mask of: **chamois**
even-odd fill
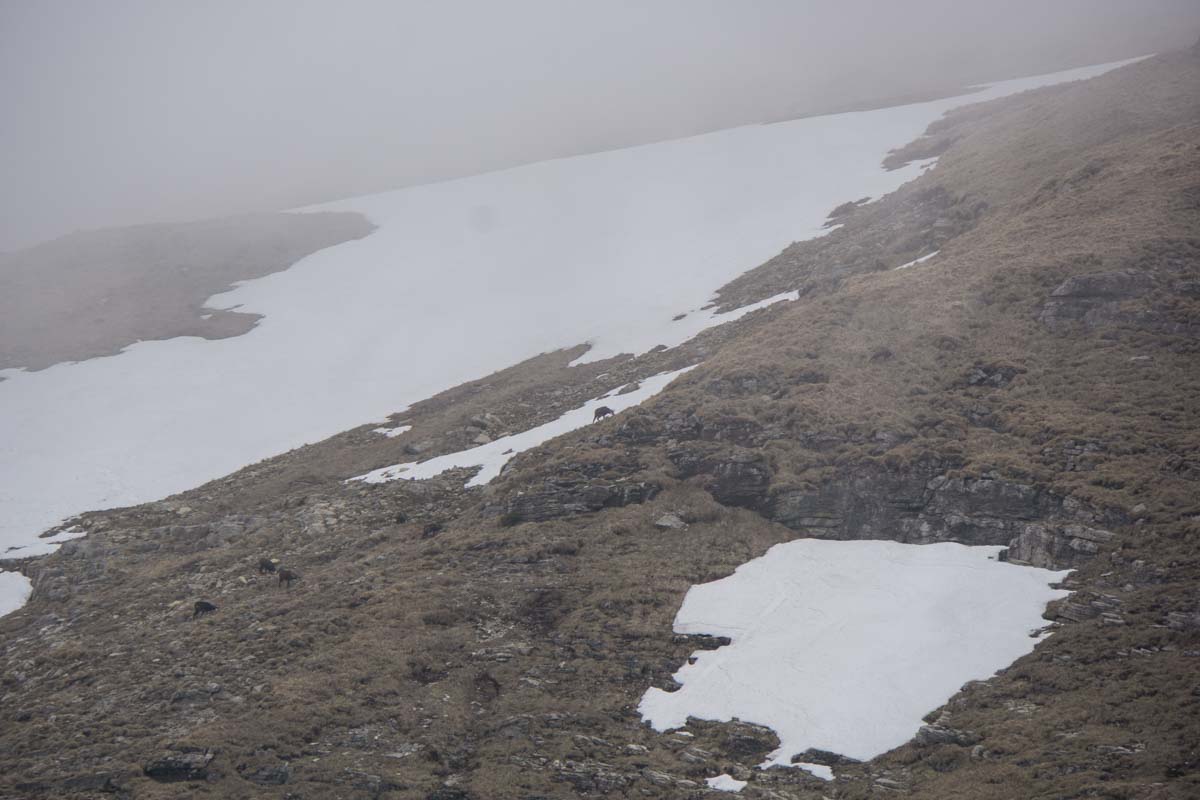
[[[217,610],[217,606],[207,601],[199,600],[194,603],[193,620],[200,616]]]
[[[281,568],[278,571],[279,580],[278,585],[286,585],[289,589],[292,582],[300,578],[300,575],[289,569]]]
[[[601,406],[595,410],[594,415],[593,422],[598,421],[608,416],[612,416],[615,412],[610,408],[606,406]]]
[[[258,570],[259,574],[274,573],[276,572],[276,564],[270,559],[265,557],[260,559],[258,566]]]

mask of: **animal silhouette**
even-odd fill
[[[612,409],[606,406],[601,406],[595,410],[594,415],[593,422],[598,421],[608,416],[614,415],[615,413]]]
[[[260,558],[258,565],[259,574],[274,573],[276,572],[276,564],[268,558]]]
[[[300,575],[289,569],[281,568],[278,571],[279,581],[279,585],[286,585],[289,589],[292,582],[299,579]]]
[[[194,619],[205,614],[213,612],[219,607],[207,601],[199,600],[194,603],[194,610],[192,619]]]

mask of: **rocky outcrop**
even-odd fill
[[[980,742],[980,736],[970,731],[963,731],[940,724],[931,724],[921,726],[914,738],[914,743],[919,746],[932,746],[942,744],[952,744],[962,746],[971,746]]]
[[[1052,331],[1061,331],[1075,324],[1081,324],[1089,329],[1119,321],[1121,314],[1120,304],[1125,301],[1142,297],[1154,287],[1154,280],[1148,273],[1132,270],[1116,270],[1074,276],[1066,280],[1056,288],[1045,302],[1038,320]]]
[[[655,527],[664,530],[679,530],[687,527],[687,523],[677,515],[673,513],[668,513],[659,517],[654,523]]]
[[[725,505],[757,509],[762,505],[772,478],[772,472],[764,456],[756,451],[737,448],[729,450],[713,444],[700,442],[680,446],[668,452],[668,458],[676,468],[678,477],[685,479],[700,475],[704,476],[704,488],[719,502]]]
[[[1097,515],[1034,485],[1007,480],[993,474],[979,477],[950,477],[947,464],[932,458],[904,472],[871,466],[857,468],[843,480],[833,481],[817,489],[774,489],[762,510],[769,518],[809,535],[829,539],[885,539],[918,544],[949,541],[972,545],[999,545],[1009,547],[1008,559],[1043,567],[1070,568],[1095,555],[1114,535],[1096,525],[1107,524]]]
[[[1095,555],[1101,547],[1114,539],[1116,535],[1109,531],[1077,524],[1052,525],[1032,523],[1023,526],[1022,531],[1008,543],[1008,560],[1040,566],[1071,567]]]
[[[1000,363],[993,363],[989,364],[976,364],[968,374],[964,381],[967,386],[999,388],[1006,387],[1016,376],[1027,372],[1024,368],[1015,365]]]
[[[170,752],[145,764],[143,770],[145,775],[159,782],[172,782],[204,780],[208,774],[208,768],[214,757],[210,751],[197,750],[197,751],[180,751]]]
[[[243,779],[261,785],[280,785],[285,784],[290,780],[291,774],[290,765],[285,762],[280,764],[261,766],[255,766],[239,765],[238,771]]]
[[[542,521],[645,502],[657,495],[661,488],[657,483],[642,481],[596,481],[565,479],[547,479],[539,489],[521,492],[507,499],[498,511],[507,525],[528,521]]]

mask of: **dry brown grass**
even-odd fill
[[[953,726],[980,734],[980,747],[906,745],[869,763],[843,769],[832,787],[791,769],[756,774],[744,797],[883,797],[882,776],[922,798],[1196,797],[1200,727],[1194,678],[1200,631],[1165,626],[1169,612],[1196,612],[1200,504],[1186,463],[1200,452],[1196,331],[1171,333],[1129,321],[1055,333],[1036,320],[1046,296],[1071,275],[1122,268],[1153,271],[1160,287],[1121,309],[1195,319],[1197,299],[1176,287],[1199,276],[1200,219],[1190,198],[1200,184],[1196,86],[1200,54],[1159,58],[1082,86],[1062,87],[967,110],[938,125],[958,138],[935,171],[851,216],[842,231],[795,247],[728,287],[729,302],[802,287],[802,300],[753,315],[676,351],[570,369],[567,353],[551,354],[431,399],[405,413],[415,431],[391,441],[360,429],[253,467],[164,504],[89,516],[93,540],[113,547],[106,557],[55,556],[31,567],[63,569],[75,590],[62,601],[41,597],[1,622],[0,795],[64,796],[67,777],[108,772],[137,797],[384,797],[444,800],[590,796],[691,797],[695,788],[651,782],[645,768],[693,782],[754,760],[724,751],[724,726],[691,726],[713,755],[701,764],[683,759],[684,745],[641,724],[634,707],[648,685],[665,685],[694,645],[671,639],[671,620],[689,586],[723,576],[794,533],[752,511],[718,504],[701,474],[681,481],[671,453],[683,441],[707,452],[751,454],[771,467],[771,486],[829,486],[870,465],[898,474],[933,456],[954,464],[956,474],[996,473],[1142,519],[1072,579],[1079,599],[1115,597],[1124,624],[1071,623],[994,680],[970,686],[947,704]],[[488,410],[523,428],[629,380],[701,359],[708,360],[649,403],[525,453],[487,490],[463,491],[463,473],[419,484],[345,485],[339,479],[403,458],[402,446],[429,436],[435,453],[453,447],[467,419]],[[553,477],[590,471],[663,486],[652,502],[536,523],[498,524],[504,501]],[[158,784],[140,775],[141,765],[169,745],[211,748],[211,782]],[[990,210],[963,218],[937,259],[903,272],[888,271],[936,215],[972,207],[981,197]],[[154,528],[180,524],[178,504],[190,505],[189,525],[241,512],[254,518],[245,531],[214,548]],[[289,592],[254,571],[261,554],[275,555],[304,576]],[[1058,452],[1075,439],[1102,443],[1088,470],[1067,470]],[[254,784],[238,767],[287,762],[292,776],[284,787]],[[1021,368],[1003,387],[970,386],[965,379],[980,364]],[[211,598],[221,610],[193,623],[174,601]],[[661,531],[653,522],[666,511],[680,515],[687,528]],[[222,687],[208,698],[185,694],[212,682]],[[710,439],[686,440],[695,421]]]

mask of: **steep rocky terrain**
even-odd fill
[[[938,166],[884,199],[839,207],[829,236],[797,244],[720,292],[728,308],[794,289],[802,296],[709,331],[681,348],[568,368],[579,349],[545,355],[424,401],[395,419],[413,430],[387,438],[364,427],[261,463],[161,503],[82,516],[88,536],[21,566],[35,581],[31,603],[0,621],[0,797],[550,798],[707,796],[704,779],[722,772],[747,780],[746,798],[1185,798],[1200,795],[1200,555],[1200,368],[1200,47],[1143,61],[1087,83],[1055,87],[954,111],[888,162],[940,155]],[[721,577],[774,544],[800,536],[1003,544],[1011,561],[1077,569],[1066,583],[1075,593],[1046,611],[1055,634],[995,678],[966,685],[907,744],[868,763],[838,763],[832,784],[795,769],[753,770],[777,740],[753,724],[691,722],[683,733],[654,734],[635,711],[647,686],[667,687],[689,653],[722,641],[671,634],[671,621],[689,585]],[[648,403],[519,455],[490,486],[464,490],[469,469],[418,482],[344,482],[375,467],[462,449],[479,436],[528,429],[612,388],[700,361],[700,365]],[[301,575],[289,589],[257,568],[269,556]],[[808,752],[806,761],[837,763],[836,754]],[[218,609],[192,620],[199,598]]]

